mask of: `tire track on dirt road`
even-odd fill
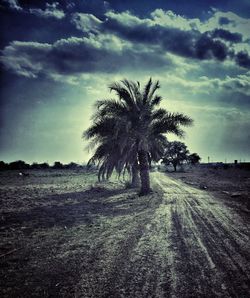
[[[172,297],[195,297],[199,296],[208,297],[247,297],[250,292],[250,261],[249,228],[245,224],[240,217],[221,202],[208,193],[186,185],[183,183],[170,178],[162,173],[153,173],[153,180],[164,191],[164,200],[165,208],[170,208],[170,218],[165,220],[171,220],[171,230],[169,240],[173,248],[174,261],[171,268],[172,274],[175,278],[175,282],[172,286]]]

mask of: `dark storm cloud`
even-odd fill
[[[155,52],[139,47],[135,48],[129,44],[126,44],[115,37],[111,35],[98,35],[100,36],[90,35],[92,36],[81,38],[76,38],[62,39],[52,44],[46,44],[31,42],[19,42],[15,41],[5,48],[1,59],[5,67],[13,72],[23,76],[34,78],[41,76],[41,75],[56,79],[60,76],[68,76],[82,73],[97,72],[104,72],[108,73],[132,68],[149,69],[159,67],[163,65],[171,65],[170,61],[160,55],[155,55]]]
[[[214,58],[220,61],[224,61],[228,57],[232,56],[233,52],[222,40],[218,40],[218,38],[223,39],[232,43],[238,43],[243,40],[241,34],[237,33],[231,33],[230,31],[222,29],[216,29],[211,32],[206,32],[202,33],[196,29],[190,30],[182,30],[178,28],[163,26],[156,24],[151,25],[149,21],[138,19],[119,19],[118,15],[113,14],[113,16],[109,15],[108,19],[102,24],[102,29],[110,31],[129,41],[143,43],[150,45],[155,44],[161,45],[164,50],[183,57],[203,60],[206,59],[212,59]],[[241,63],[240,66],[247,67],[249,66],[247,64]],[[238,63],[239,59],[236,59],[236,63]]]
[[[145,68],[158,67],[167,62],[167,61],[159,56],[155,57],[155,53],[151,53],[143,49],[138,50],[132,47],[125,45],[121,46],[118,39],[117,43],[112,41],[112,37],[105,36],[99,40],[99,39],[93,36],[90,38],[62,40],[54,44],[47,56],[49,64],[58,72],[64,74],[72,74],[84,72],[115,72],[125,68],[140,67]],[[147,64],[142,63],[147,60]]]
[[[23,76],[35,78],[43,76],[58,80],[63,80],[63,76],[71,76],[83,73],[104,72],[110,73],[119,71],[135,69],[163,69],[171,64],[168,52],[182,57],[200,60],[210,60],[223,61],[233,58],[238,65],[245,68],[250,68],[250,59],[247,52],[241,52],[235,53],[232,45],[240,42],[242,38],[241,34],[231,32],[224,29],[216,29],[209,31],[201,32],[196,25],[192,25],[190,20],[183,18],[179,19],[171,12],[164,13],[161,9],[152,13],[149,19],[141,19],[128,12],[123,13],[107,12],[105,20],[101,20],[91,14],[77,13],[72,14],[70,20],[77,30],[82,32],[81,37],[60,38],[54,42],[30,42],[14,41],[4,48],[1,59],[4,66],[13,72]],[[182,29],[182,21],[188,30]],[[172,24],[175,19],[177,23],[176,27]],[[58,4],[54,4],[53,8],[57,8]],[[230,43],[223,42],[223,40],[230,41]],[[70,78],[75,81],[78,78]],[[167,19],[168,24],[164,23]]]
[[[212,33],[212,37],[216,38],[220,38],[230,42],[237,43],[242,42],[242,35],[239,33],[231,33],[230,31],[223,29],[215,29]]]
[[[202,34],[198,40],[197,41],[195,46],[196,52],[196,57],[194,58],[203,59],[209,59],[213,57],[220,61],[224,61],[227,57],[228,53],[228,49],[224,43],[220,41],[212,39],[205,34]]]
[[[150,46],[154,44],[160,45],[164,50],[184,57],[193,58],[198,58],[197,52],[204,52],[203,56],[205,59],[205,52],[208,52],[209,49],[203,48],[203,45],[201,43],[197,43],[200,39],[201,35],[196,31],[183,31],[177,28],[168,28],[161,26],[157,25],[153,26],[149,26],[144,23],[136,25],[131,26],[121,23],[111,18],[107,20],[103,26],[105,31],[107,30],[119,35],[120,37],[128,40],[135,43],[142,43],[146,44]],[[212,45],[209,47],[212,48]]]
[[[89,13],[71,13],[70,18],[66,17],[66,22],[70,23],[80,35],[56,39],[52,41],[43,42],[25,41],[14,41],[9,43],[2,52],[1,60],[5,67],[13,72],[23,76],[36,78],[42,75],[58,80],[65,76],[78,75],[82,73],[103,72],[114,72],[135,69],[160,69],[171,64],[168,52],[181,57],[199,60],[207,60],[224,61],[228,59],[234,59],[239,66],[246,68],[250,68],[249,56],[247,52],[235,52],[233,45],[242,42],[242,35],[238,33],[233,33],[228,30],[219,28],[206,31],[201,29],[204,24],[198,19],[189,19],[175,15],[172,11],[165,12],[159,9],[150,14],[150,18],[140,18],[127,11],[122,13],[107,10],[105,17],[101,19]],[[50,4],[46,4],[46,10],[36,8],[36,12],[43,13],[58,19],[64,18],[64,14],[54,15],[54,12],[58,13],[59,4],[55,1]],[[57,24],[63,20],[55,20]]]
[[[221,26],[226,25],[227,25],[231,23],[232,23],[234,22],[226,17],[220,17],[219,20],[219,25],[223,25]]]
[[[246,68],[250,68],[250,57],[247,52],[240,51],[240,52],[236,54],[236,60],[237,64],[241,66]]]
[[[250,6],[248,0],[239,0],[235,1],[223,0],[205,0],[201,1],[193,0],[183,0],[173,1],[159,0],[155,1],[149,0],[110,0],[106,1],[100,0],[85,0],[80,1],[74,0],[63,0],[59,1],[62,6],[68,7],[78,12],[82,12],[82,11],[99,15],[109,8],[111,8],[117,11],[124,11],[129,10],[140,16],[148,14],[149,11],[152,11],[160,7],[165,10],[170,10],[174,11],[178,14],[187,16],[188,17],[195,17],[200,16],[204,19],[207,15],[207,12],[211,10],[211,7],[224,11],[224,10],[231,11],[237,11],[238,14],[244,16],[250,16]],[[20,3],[30,2],[31,1],[25,0],[19,0]],[[34,2],[43,2],[40,0],[34,0]]]

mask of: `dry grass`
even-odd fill
[[[0,250],[0,267],[1,297],[73,297],[78,290],[78,284],[84,274],[105,251],[109,255],[117,249],[116,243],[127,237],[125,233],[130,226],[133,231],[137,215],[143,213],[148,204],[148,198],[140,199],[133,190],[125,190],[123,183],[115,180],[103,183],[98,183],[95,173],[87,173],[64,170],[60,171],[52,170],[48,171],[30,171],[30,176],[25,178],[18,176],[18,172],[12,171],[0,173],[1,177],[0,193],[1,207],[0,218],[1,222],[0,235],[1,239]]]

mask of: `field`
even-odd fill
[[[226,170],[197,169],[184,173],[167,173],[151,172],[153,194],[139,198],[136,191],[124,188],[124,182],[113,178],[110,182],[98,183],[95,173],[65,170],[30,171],[29,177],[20,177],[16,171],[0,172],[0,196],[1,202],[0,225],[0,297],[200,297],[248,297],[250,293],[250,225],[249,214],[250,172],[233,169]]]

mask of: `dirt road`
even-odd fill
[[[3,201],[9,202],[12,197],[14,203],[10,206],[6,203],[6,211],[2,213],[2,223],[3,227],[0,231],[3,239],[2,248],[8,251],[17,250],[0,259],[0,286],[2,297],[134,297],[245,297],[250,297],[250,259],[249,222],[238,215],[234,209],[227,206],[219,199],[204,191],[189,186],[162,173],[151,173],[153,189],[157,191],[148,196],[140,197],[133,190],[125,190],[121,186],[107,183],[80,191],[85,186],[78,184],[85,179],[87,185],[95,179],[82,174],[73,176],[69,179],[67,175],[51,178],[35,177],[26,182],[26,186],[16,184],[14,193],[10,193],[11,187],[6,183],[8,198]],[[50,184],[53,178],[56,188],[51,189]],[[16,194],[21,195],[22,200],[15,198]],[[17,206],[26,201],[22,208]]]
[[[226,207],[219,201],[205,192],[186,185],[179,181],[171,179],[160,173],[154,173],[154,182],[160,186],[164,192],[164,199],[155,214],[153,221],[157,223],[160,234],[156,229],[154,234],[153,228],[151,235],[156,234],[162,235],[162,240],[165,245],[162,245],[162,253],[166,256],[170,281],[171,296],[176,297],[192,297],[196,296],[213,297],[246,297],[250,295],[250,254],[249,229],[244,224],[238,216]],[[165,225],[165,237],[163,230]]]
[[[130,219],[134,222],[120,229],[125,233],[120,235],[121,239],[120,244],[115,241],[112,249],[109,245],[109,251],[101,257],[102,263],[99,268],[98,275],[88,272],[83,278],[87,282],[85,296],[128,297],[250,297],[250,262],[249,229],[233,211],[224,206],[221,202],[204,191],[199,190],[171,178],[162,173],[152,173],[154,187],[158,189],[161,202],[155,201],[147,210],[137,215],[137,222],[135,217]],[[118,236],[114,233],[114,239]]]

